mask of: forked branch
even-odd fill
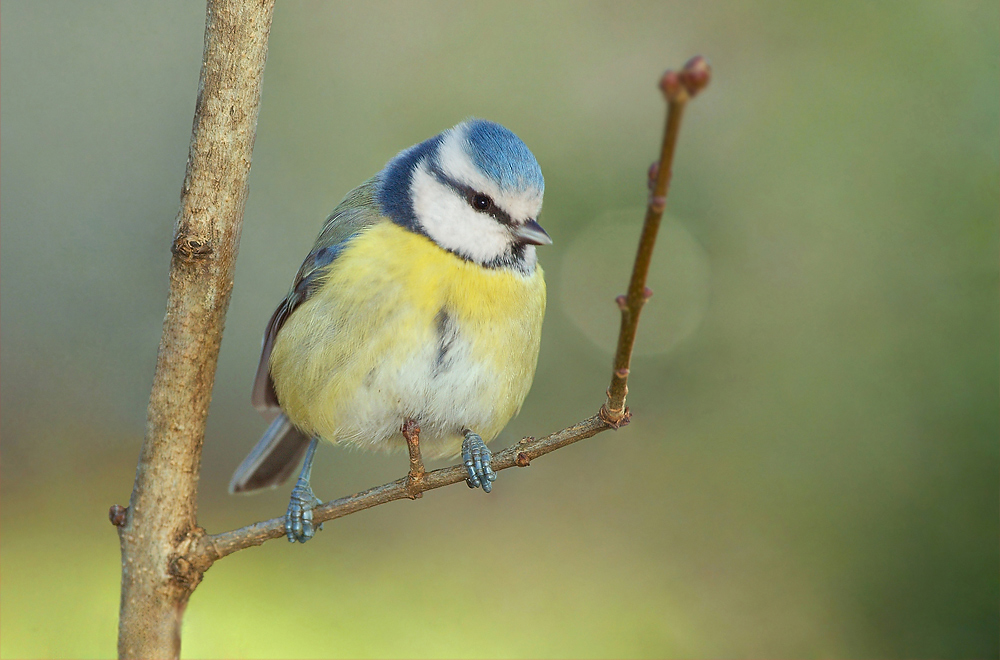
[[[533,460],[555,450],[609,429],[616,429],[628,423],[629,411],[625,404],[631,356],[641,308],[652,293],[645,286],[656,238],[663,212],[682,115],[686,103],[709,83],[710,68],[701,56],[691,59],[680,72],[667,71],[659,83],[669,105],[659,161],[650,168],[650,194],[645,220],[627,293],[617,299],[622,314],[620,331],[611,383],[607,392],[607,400],[597,415],[539,439],[527,438],[495,455],[492,462],[494,471],[515,467],[526,467]],[[412,428],[405,428],[412,463],[410,474],[398,480],[317,506],[313,511],[313,522],[318,524],[398,499],[419,497],[422,492],[465,481],[467,473],[463,464],[426,472],[418,459],[419,433],[414,434]],[[285,535],[284,518],[275,518],[232,531],[214,535],[202,535],[186,558],[189,566],[201,573],[215,561],[232,553]]]

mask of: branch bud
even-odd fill
[[[686,96],[686,91],[679,74],[672,70],[667,70],[660,79],[659,88],[664,95],[668,102],[677,102],[682,96]]]
[[[116,504],[110,507],[109,512],[109,519],[112,524],[117,527],[121,527],[125,525],[127,518],[127,508]]]
[[[678,77],[680,83],[687,91],[691,98],[695,96],[709,84],[711,76],[711,67],[705,58],[699,55],[694,57],[686,63]]]

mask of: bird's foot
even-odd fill
[[[496,475],[491,466],[492,454],[480,436],[467,430],[462,446],[463,461],[468,473],[467,483],[470,488],[482,487],[485,492],[489,493],[492,488],[492,482],[496,479]]]
[[[312,538],[316,532],[322,529],[322,523],[316,528],[313,523],[313,508],[323,501],[316,497],[307,480],[299,479],[291,494],[290,502],[285,517],[285,531],[289,542],[297,542],[304,543]]]

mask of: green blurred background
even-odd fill
[[[562,428],[597,411],[607,384],[617,312],[611,297],[624,290],[665,110],[655,84],[662,70],[703,52],[715,66],[713,85],[686,113],[663,236],[630,384],[634,423],[502,475],[491,496],[453,487],[337,520],[305,547],[276,541],[219,562],[192,597],[184,626],[184,657],[764,657],[977,658],[998,656],[1000,515],[998,234],[1000,14],[996,2],[769,3],[280,3],[275,13],[240,255],[205,444],[199,521],[213,533],[282,514],[288,488],[252,497],[227,496],[227,478],[265,426],[247,401],[262,331],[330,208],[398,151],[474,114],[507,124],[533,149],[548,179],[542,222],[556,242],[540,251],[551,295],[534,391],[497,445]],[[170,240],[187,153],[202,50],[203,4],[4,1],[0,25],[2,277],[2,513],[0,654],[6,657],[112,657],[115,651],[120,552],[106,510],[129,499],[164,308]],[[331,499],[402,475],[406,458],[323,448],[313,477],[319,495]]]

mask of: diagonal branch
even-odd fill
[[[536,440],[529,437],[497,453],[491,462],[494,471],[515,467],[526,467],[534,459],[609,429],[616,429],[628,423],[629,413],[625,401],[630,360],[641,308],[651,294],[645,285],[657,233],[665,204],[665,198],[683,110],[688,100],[709,84],[710,70],[703,57],[695,57],[679,72],[668,71],[661,80],[660,86],[668,102],[667,122],[662,144],[660,161],[651,168],[651,194],[628,293],[616,299],[622,311],[622,321],[611,384],[607,401],[597,414],[574,425]],[[465,481],[467,474],[466,468],[460,464],[424,473],[418,480],[409,475],[392,482],[317,506],[313,511],[313,522],[318,524],[399,499],[413,499],[426,491]],[[215,561],[235,552],[285,535],[283,518],[275,518],[225,533],[200,536],[186,558],[197,571],[205,571]]]
[[[313,522],[317,524],[345,516],[366,509],[400,499],[413,499],[422,492],[466,481],[467,471],[464,465],[459,464],[425,473],[420,481],[413,482],[407,477],[320,505],[313,509]],[[566,429],[539,439],[526,438],[496,454],[491,462],[494,471],[515,467],[527,467],[531,460],[611,428],[598,414]],[[233,531],[202,537],[194,552],[210,563],[234,552],[285,536],[284,517],[250,525]]]

